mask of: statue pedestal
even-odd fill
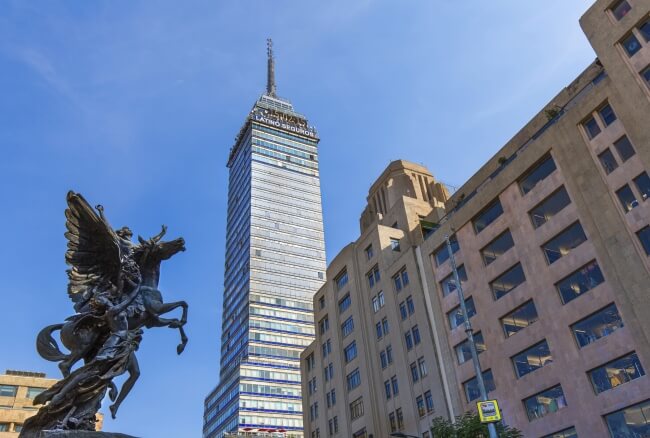
[[[109,432],[81,431],[67,430],[69,431],[44,431],[29,435],[20,434],[20,438],[137,438],[129,435],[119,433]]]

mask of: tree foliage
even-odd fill
[[[489,438],[487,425],[481,423],[478,413],[472,412],[467,412],[461,416],[457,417],[455,423],[440,417],[435,418],[432,423],[432,433],[435,438]],[[496,423],[497,431],[499,438],[522,438],[523,436],[519,430],[515,429],[501,423]]]

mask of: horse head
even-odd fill
[[[159,234],[147,240],[144,239],[138,235],[139,246],[135,256],[141,272],[144,285],[157,288],[160,272],[160,265],[163,260],[167,260],[179,252],[185,251],[185,242],[183,238],[179,238],[169,241],[161,241],[166,232],[166,226],[163,225],[162,230]]]

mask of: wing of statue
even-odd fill
[[[68,240],[67,249],[65,256],[66,262],[71,268],[67,271],[69,279],[68,293],[74,304],[77,311],[94,295],[96,291],[108,289],[112,284],[116,284],[120,268],[120,249],[118,237],[102,215],[98,214],[81,195],[70,191],[67,195],[68,208],[65,210],[67,231],[65,235]]]

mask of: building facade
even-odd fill
[[[312,297],[325,280],[325,254],[318,163],[318,136],[305,117],[294,111],[291,103],[275,95],[273,56],[269,45],[269,71],[267,92],[258,99],[246,120],[230,152],[228,163],[229,175],[226,248],[220,369],[220,382],[205,400],[203,437],[208,438],[222,438],[226,433],[269,434],[286,437],[303,437],[299,358],[301,351],[313,340],[314,332],[312,306]]]
[[[40,406],[33,406],[33,400],[36,396],[56,383],[57,379],[46,378],[46,374],[33,372],[7,370],[4,374],[0,375],[0,438],[17,438],[26,419],[36,414]],[[101,430],[103,416],[98,413],[96,430]]]
[[[428,436],[428,428],[434,416],[450,417],[448,393],[444,391],[437,354],[429,332],[430,303],[423,291],[414,245],[418,239],[421,219],[442,210],[447,193],[422,166],[403,161],[392,162],[370,189],[367,206],[361,217],[361,236],[342,250],[327,268],[328,280],[314,297],[314,312],[316,324],[316,340],[302,353],[303,410],[306,436],[314,438],[332,436],[361,438],[384,437],[399,431]]]
[[[471,321],[480,351],[479,357],[490,398],[498,399],[506,422],[522,430],[525,437],[613,437],[650,436],[650,381],[645,373],[650,365],[650,212],[650,50],[650,0],[597,1],[583,16],[580,23],[599,58],[565,89],[450,198],[439,228],[428,234],[419,249],[434,307],[434,326],[446,343],[448,380],[460,394],[462,410],[471,410],[479,397],[456,292],[444,236],[451,236]]]

